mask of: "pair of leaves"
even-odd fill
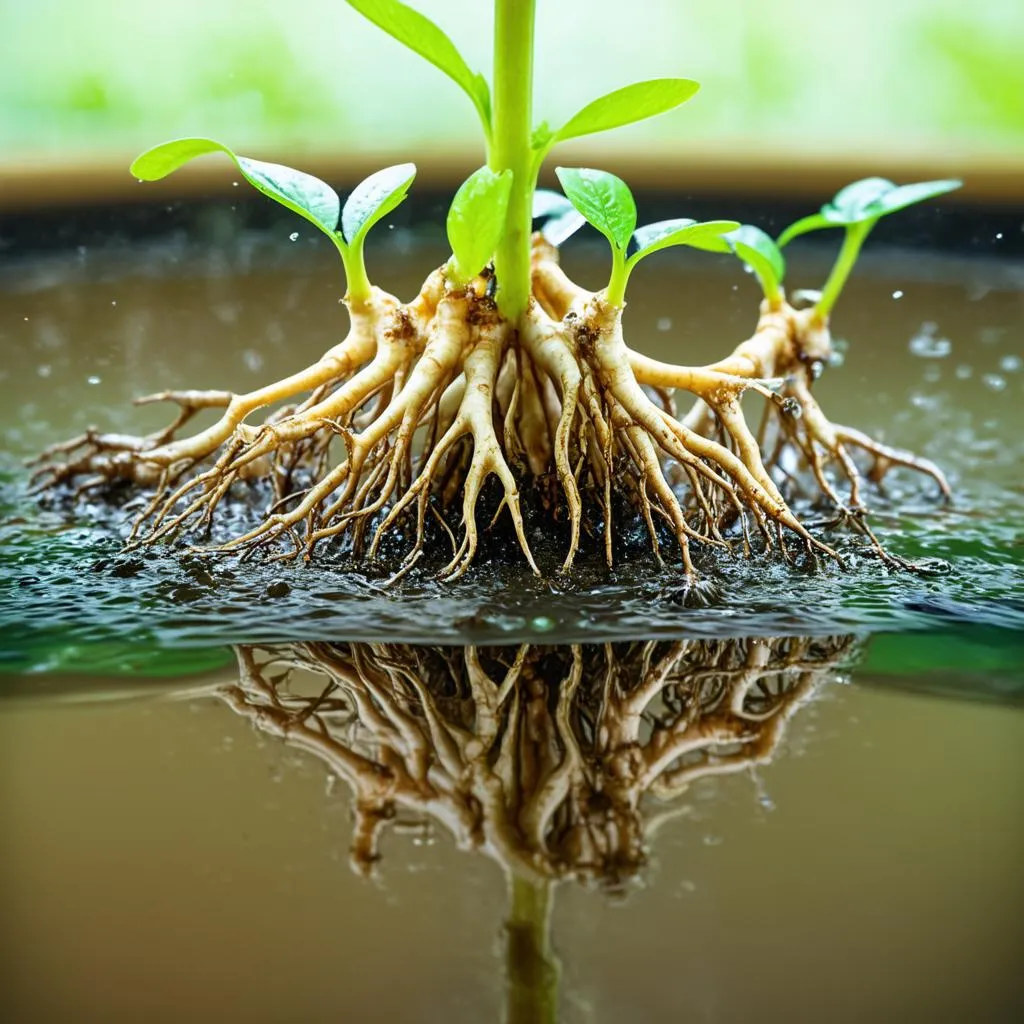
[[[491,96],[486,80],[478,73],[472,71],[448,35],[429,18],[398,0],[347,0],[349,5],[401,43],[421,56],[451,78],[470,98],[477,110],[487,135],[491,133]],[[534,132],[533,147],[544,155],[557,142],[603,131],[652,117],[672,109],[689,99],[699,90],[699,84],[690,80],[665,78],[636,83],[610,93],[588,104],[555,132],[543,124]]]
[[[237,155],[223,144],[204,138],[186,138],[165,143],[144,152],[131,165],[131,173],[141,180],[152,181],[161,179],[197,157],[217,152],[226,154],[250,184],[265,195],[301,216],[327,235],[344,254],[349,247],[359,247],[372,226],[396,208],[406,197],[416,173],[416,167],[410,163],[396,165],[377,172],[366,179],[355,188],[342,208],[338,195],[329,185],[312,175],[281,165],[260,161]],[[337,230],[340,219],[341,233]]]
[[[568,199],[579,214],[607,238],[614,250],[623,255],[634,249],[625,264],[630,270],[640,259],[665,248],[684,244],[708,249],[723,235],[740,227],[736,221],[718,221],[700,222],[685,218],[667,220],[637,228],[637,212],[634,198],[628,186],[616,176],[607,172],[586,168],[557,168],[556,173]]]
[[[491,100],[489,87],[483,76],[471,70],[448,35],[429,18],[398,0],[346,0],[350,5],[370,21],[443,72],[467,94],[477,110],[487,135],[491,129]]]
[[[858,224],[872,224],[881,217],[957,189],[963,184],[958,180],[937,180],[899,186],[883,178],[873,177],[857,181],[841,189],[830,203],[825,204],[818,213],[801,219],[788,227],[778,238],[778,246],[784,246],[796,237],[812,231],[834,227],[848,228]]]

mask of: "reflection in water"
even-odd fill
[[[380,860],[381,837],[388,828],[422,832],[444,826],[461,849],[482,851],[500,864],[508,877],[511,903],[506,924],[507,1019],[511,1022],[556,1020],[558,973],[549,930],[553,884],[571,879],[618,893],[644,868],[650,839],[663,820],[683,810],[679,798],[696,779],[746,769],[772,759],[790,718],[855,651],[853,636],[824,637],[633,643],[553,647],[430,648],[399,645],[310,643],[238,648],[239,681],[213,692],[262,730],[318,757],[352,790],[355,821],[350,862],[359,873],[372,874]]]

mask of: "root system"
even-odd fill
[[[224,391],[169,391],[139,400],[174,402],[180,413],[167,429],[142,437],[89,433],[50,448],[36,461],[34,483],[41,490],[68,483],[79,493],[118,484],[138,485],[148,495],[127,536],[131,548],[185,535],[202,544],[220,507],[247,481],[263,481],[273,499],[254,528],[219,545],[224,550],[284,559],[313,558],[330,540],[357,558],[379,559],[392,534],[403,539],[391,576],[399,579],[441,537],[450,548],[440,563],[439,576],[454,580],[470,568],[489,523],[507,525],[528,566],[539,574],[524,520],[524,501],[539,509],[565,533],[563,572],[570,572],[585,537],[613,563],[616,533],[641,521],[656,559],[678,559],[688,584],[697,584],[694,550],[719,549],[742,555],[843,561],[834,548],[810,532],[790,507],[798,482],[866,537],[871,550],[891,564],[906,564],[884,552],[865,520],[864,476],[876,484],[896,465],[925,473],[947,497],[950,488],[935,465],[829,421],[810,391],[832,351],[828,328],[805,311],[765,305],[756,332],[719,363],[696,368],[661,363],[629,348],[622,333],[622,308],[576,286],[558,265],[557,251],[537,235],[533,245],[532,296],[521,319],[508,323],[493,300],[491,271],[458,288],[438,269],[408,304],[375,288],[364,303],[351,305],[349,335],[308,368],[245,395]],[[765,400],[760,426],[749,426],[740,401],[750,391]],[[216,423],[189,436],[182,430],[198,411],[221,410]],[[480,518],[485,485],[494,493],[486,519]],[[865,474],[854,459],[857,452],[871,460]]]

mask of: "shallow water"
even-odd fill
[[[933,578],[895,573],[862,558],[854,571],[795,572],[783,565],[734,565],[705,558],[701,568],[721,585],[721,598],[712,609],[682,610],[673,600],[678,573],[642,559],[612,570],[584,565],[570,584],[557,579],[558,552],[541,559],[547,578],[532,579],[517,565],[483,564],[464,583],[442,586],[415,572],[389,592],[380,588],[387,571],[343,565],[246,565],[214,555],[180,556],[165,550],[122,556],[119,523],[102,508],[41,510],[24,497],[17,459],[93,424],[112,431],[137,432],[162,425],[166,410],[132,407],[131,397],[171,386],[255,387],[313,360],[344,330],[338,275],[328,254],[302,237],[295,243],[245,234],[199,251],[184,240],[8,263],[0,283],[5,295],[0,342],[6,355],[0,389],[7,471],[2,559],[10,585],[0,597],[0,630],[8,669],[48,668],[79,657],[84,646],[109,669],[122,657],[137,667],[142,643],[160,660],[162,646],[208,659],[210,645],[303,638],[400,639],[412,642],[502,642],[832,630],[889,631],[1006,628],[1018,636],[1024,623],[1019,464],[1024,451],[1024,267],[1010,261],[929,257],[882,248],[865,260],[838,309],[834,330],[849,343],[844,366],[827,371],[815,392],[831,417],[932,457],[947,471],[958,495],[952,508],[938,506],[930,488],[914,477],[894,478],[889,495],[873,497],[879,534],[895,552],[950,567]],[[756,289],[731,262],[701,255],[664,258],[638,273],[625,322],[631,344],[657,357],[700,362],[717,357],[750,332],[756,312]],[[386,285],[406,296],[440,254],[404,232],[394,239]],[[571,271],[586,284],[599,285],[604,254],[583,245],[566,256]],[[814,251],[790,271],[795,283],[818,283],[824,269]]]
[[[527,1022],[666,1021],[1011,1022],[1024,1012],[1017,967],[1024,934],[1024,815],[1018,783],[1024,764],[1024,603],[1020,460],[1024,455],[1024,266],[878,250],[860,268],[836,314],[836,332],[850,341],[844,365],[828,371],[815,391],[830,415],[938,460],[957,488],[954,506],[943,509],[911,478],[877,501],[879,531],[896,552],[949,562],[942,576],[894,575],[863,559],[851,574],[704,564],[723,584],[722,600],[710,609],[683,609],[671,600],[676,574],[642,562],[612,571],[586,566],[571,587],[489,562],[456,586],[413,576],[386,592],[374,568],[245,566],[210,556],[121,555],[117,522],[99,505],[76,514],[26,502],[21,458],[90,424],[131,433],[163,425],[159,409],[131,407],[131,396],[171,386],[256,386],[313,359],[344,330],[330,254],[282,236],[231,234],[215,246],[174,241],[0,264],[0,434],[3,440],[0,543],[0,1017],[17,1022],[254,1021]],[[697,362],[717,357],[752,328],[756,289],[727,261],[669,256],[638,273],[626,320],[632,344],[658,357]],[[396,232],[397,269],[383,283],[405,296],[441,254],[411,235]],[[396,642],[502,644],[479,655],[488,677],[499,682],[521,650],[524,668],[491,710],[468,648],[410,648]],[[566,258],[585,285],[599,285],[602,253],[581,245]],[[793,280],[818,284],[822,264],[814,250],[794,261]],[[543,829],[534,828],[545,778],[556,795]],[[373,640],[393,646],[300,646],[297,641]],[[603,641],[673,638],[652,648]],[[366,855],[376,822],[380,859]],[[650,704],[629,703],[646,682]],[[589,645],[518,648],[518,642]]]
[[[520,722],[511,768],[495,797],[464,773],[490,735],[464,680],[465,653],[359,650],[368,672],[421,659],[460,684],[417,675],[424,688],[327,688],[323,672],[295,674],[289,687],[268,670],[262,690],[232,668],[191,683],[171,682],[136,692],[95,685],[62,696],[0,699],[1,943],[0,989],[6,1020],[31,1022],[226,1021],[533,1021],[594,1022],[687,1020],[1005,1022],[1020,1019],[1024,825],[1018,778],[1024,766],[1024,713],[1004,707],[909,696],[856,668],[860,645],[837,636],[805,647],[800,668],[771,678],[768,704],[738,701],[747,716],[738,732],[722,698],[760,647],[782,666],[793,657],[774,640],[706,646],[669,675],[669,687],[703,686],[699,715],[679,726],[692,702],[654,698],[634,735],[625,697],[658,672],[667,644],[651,655],[648,675],[635,675],[637,647],[614,649],[621,673],[607,690],[604,648],[582,650],[583,673],[556,745],[554,704],[569,684],[572,651],[549,647],[529,662],[549,687],[539,704],[527,672],[499,710],[506,736]],[[561,763],[571,748],[584,765],[570,796],[563,793],[539,844],[524,811],[541,788],[537,765]],[[364,827],[378,815],[377,861],[359,855],[354,823]],[[499,682],[515,651],[503,647],[480,656],[490,676]],[[634,770],[674,744],[677,757],[649,782]],[[294,645],[273,650],[278,662],[301,657]],[[398,804],[372,802],[379,782]],[[351,665],[353,648],[334,648],[330,654]],[[586,724],[602,707],[600,735]],[[350,787],[361,776],[359,814]]]

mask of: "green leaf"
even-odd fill
[[[365,17],[450,77],[470,97],[480,116],[486,130],[490,131],[490,92],[486,81],[480,74],[472,72],[450,38],[429,18],[398,0],[346,0],[349,4]]]
[[[915,204],[947,193],[961,187],[962,181],[948,179],[930,181],[898,186],[890,184],[890,188],[879,193],[873,200],[864,202],[860,209],[860,219],[876,218],[893,213]]]
[[[688,245],[705,249],[721,240],[722,236],[740,227],[737,221],[722,221],[698,222],[692,219],[682,218],[657,222],[640,228],[632,235],[636,250],[628,262],[632,264],[652,253],[666,248],[681,245]]]
[[[508,168],[499,175],[485,165],[472,174],[458,190],[449,211],[447,221],[447,233],[454,259],[456,276],[463,283],[475,278],[491,259],[504,231],[513,174]]]
[[[553,141],[557,142],[580,136],[601,132],[658,115],[674,108],[691,98],[699,90],[699,83],[686,79],[670,79],[666,78],[635,83],[612,92],[594,101],[583,108],[555,133]]]
[[[766,295],[777,293],[785,277],[785,259],[776,242],[762,230],[752,225],[743,225],[716,238],[708,238],[706,244],[701,240],[689,243],[696,247],[719,252],[732,252],[755,272]]]
[[[807,232],[829,227],[845,227],[870,221],[959,188],[962,182],[950,179],[931,181],[898,186],[884,178],[874,177],[863,179],[846,186],[838,192],[831,202],[822,207],[820,213],[806,217],[787,228],[779,237],[778,244],[783,247],[794,238]]]
[[[629,188],[621,179],[607,172],[586,168],[556,168],[556,174],[566,195],[581,215],[607,238],[614,248],[624,253],[636,226],[637,215],[635,202]]]
[[[846,186],[838,192],[830,203],[822,207],[821,215],[835,224],[846,225],[867,219],[871,215],[866,212],[876,200],[896,187],[892,182],[882,178],[873,177],[860,180]]]
[[[340,199],[333,189],[318,178],[282,165],[263,162],[239,156],[222,144],[206,138],[186,138],[165,143],[144,152],[131,165],[130,172],[140,180],[153,181],[161,179],[196,157],[220,151],[232,159],[243,176],[258,190],[304,218],[328,235],[337,244],[341,242],[336,233],[340,210]]]
[[[349,245],[354,245],[365,236],[372,226],[396,208],[405,199],[416,174],[416,166],[410,162],[386,168],[373,174],[360,183],[352,192],[345,203],[341,216],[343,234]]]

